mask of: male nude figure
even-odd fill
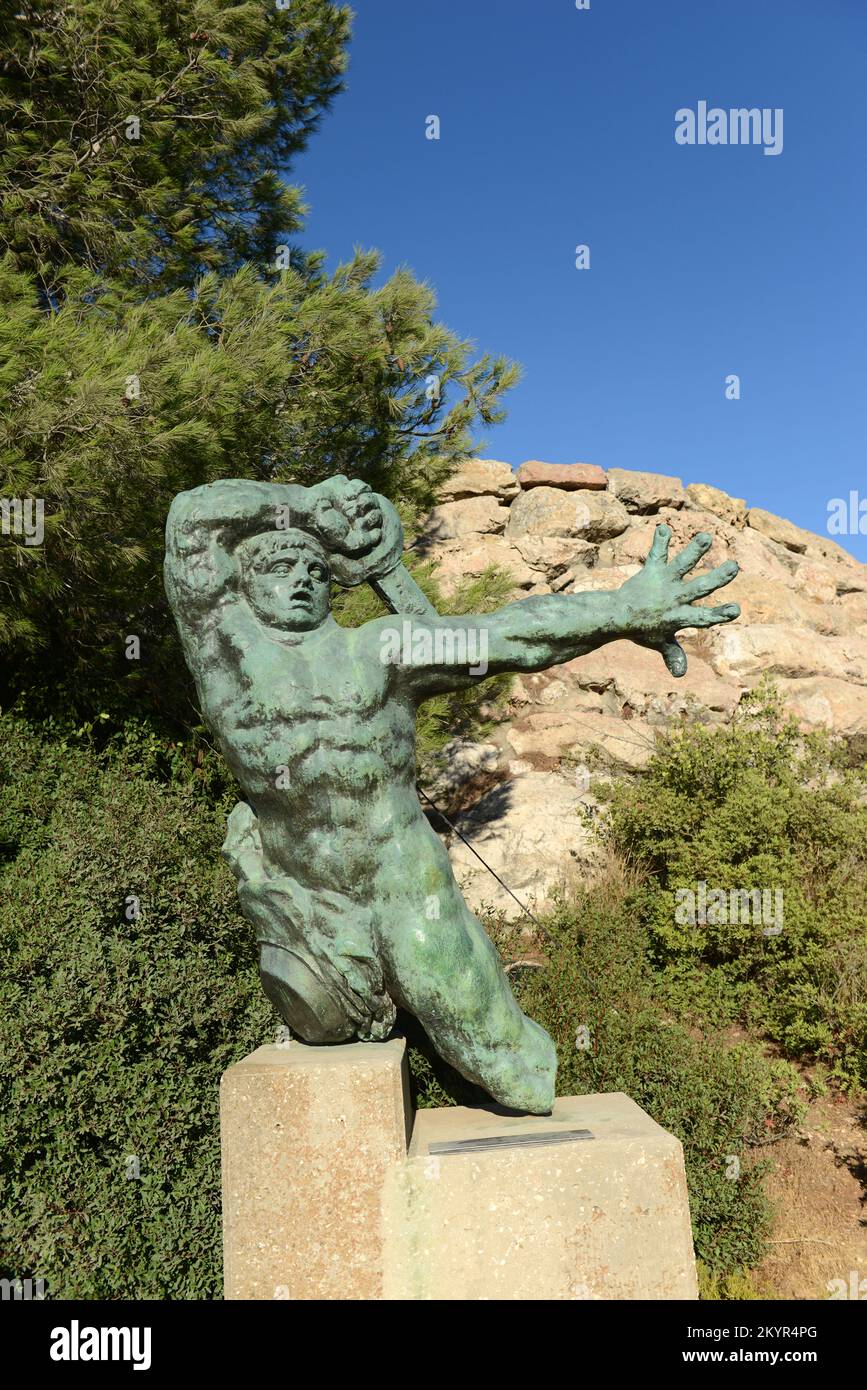
[[[685,579],[713,542],[702,534],[668,564],[669,528],[659,525],[645,568],[616,591],[527,597],[488,615],[441,616],[432,610],[414,620],[421,628],[465,640],[400,645],[387,640],[394,618],[375,619],[354,630],[339,627],[329,609],[332,569],[356,582],[398,565],[403,537],[392,508],[364,484],[337,477],[311,488],[226,479],[176,496],[167,519],[166,587],[205,716],[248,799],[232,811],[224,853],[238,875],[241,906],[258,929],[262,983],[284,1021],[308,1043],[388,1037],[399,1005],[419,1018],[441,1056],[507,1107],[544,1114],[553,1106],[556,1057],[548,1033],[521,1013],[492,943],[461,897],[445,850],[421,811],[415,787],[415,718],[419,703],[438,693],[467,687],[484,676],[442,658],[442,651],[487,651],[487,674],[540,671],[623,637],[659,650],[673,675],[683,675],[687,659],[675,640],[677,630],[731,621],[740,609],[690,606],[735,578],[736,562]]]

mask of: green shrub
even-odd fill
[[[700,1299],[704,1301],[747,1301],[766,1300],[775,1296],[757,1286],[754,1276],[748,1271],[736,1271],[728,1275],[720,1275],[708,1269],[702,1261],[697,1261],[697,1269]]]
[[[233,878],[219,857],[225,814],[198,791],[194,772],[172,784],[148,774],[149,737],[134,728],[100,757],[90,748],[42,740],[25,722],[8,715],[0,719],[0,820],[4,850],[1,974],[5,1009],[0,1027],[0,1187],[0,1260],[3,1276],[44,1277],[52,1298],[214,1298],[222,1291],[217,1083],[225,1067],[274,1035],[273,1014],[259,987],[253,933],[237,911]],[[132,895],[141,901],[139,918],[128,921]]]
[[[825,734],[801,735],[770,687],[765,687],[728,728],[686,725],[664,739],[638,784],[614,788],[608,832],[612,846],[640,869],[645,881],[634,897],[635,911],[648,930],[650,958],[657,972],[656,990],[675,1010],[694,1020],[722,1025],[738,1021],[776,1041],[789,1056],[827,1062],[835,1079],[849,1085],[867,1085],[867,807],[864,799],[865,765],[857,761],[853,745],[834,744]],[[682,889],[695,892],[702,882],[707,888],[780,891],[783,912],[780,933],[766,932],[762,921],[713,921],[684,921]]]

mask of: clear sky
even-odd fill
[[[523,382],[507,396],[508,419],[488,432],[484,455],[517,464],[528,458],[653,470],[714,484],[814,531],[826,532],[829,500],[855,491],[867,505],[867,247],[867,0],[594,0],[585,12],[571,0],[357,0],[348,85],[293,172],[312,206],[303,243],[327,250],[331,267],[359,245],[381,250],[386,273],[404,263],[437,291],[440,319],[483,349],[504,353],[522,363]],[[712,107],[783,108],[783,151],[766,156],[761,145],[681,145],[675,142],[675,111]],[[867,562],[867,534],[834,537]],[[575,269],[577,244],[590,247],[590,270]],[[740,376],[740,400],[725,399],[728,375]],[[426,117],[440,118],[440,140],[426,139]]]

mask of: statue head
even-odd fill
[[[255,535],[242,542],[236,550],[241,572],[241,589],[255,614],[265,626],[290,632],[298,632],[316,629],[330,613],[330,565],[327,552],[313,536],[301,530],[288,529]]]

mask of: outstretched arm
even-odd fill
[[[533,596],[512,603],[492,614],[405,620],[402,624],[384,618],[371,625],[380,644],[380,660],[397,668],[400,680],[421,699],[443,691],[462,688],[488,676],[511,671],[537,671],[581,656],[608,642],[624,638],[659,651],[673,676],[685,675],[688,659],[674,636],[680,629],[728,623],[740,615],[737,603],[714,608],[693,606],[693,602],[728,584],[738,572],[737,562],[729,561],[690,580],[685,578],[711,546],[713,537],[702,532],[669,564],[670,527],[659,525],[644,568],[616,591]]]

